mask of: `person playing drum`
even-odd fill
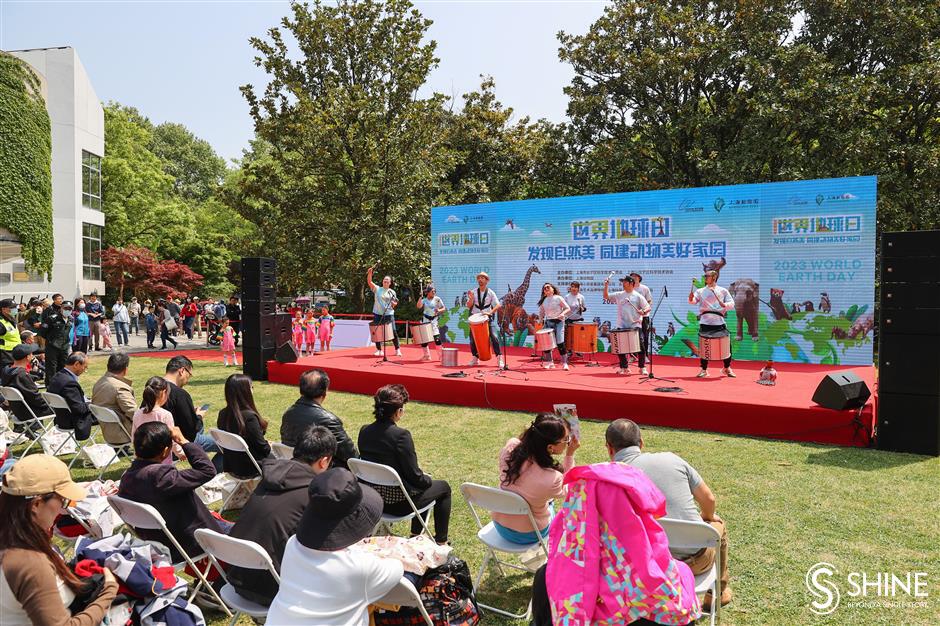
[[[570,308],[565,299],[559,295],[557,287],[550,283],[544,283],[539,304],[539,311],[544,327],[553,331],[564,371],[569,369],[568,360],[564,339],[564,327],[565,317],[570,313]],[[545,350],[543,354],[543,369],[555,369],[551,350]]]
[[[645,298],[635,291],[635,279],[628,274],[621,279],[623,291],[609,293],[609,278],[605,280],[603,296],[605,300],[613,302],[617,305],[618,317],[618,328],[635,329],[639,332],[641,328],[643,317],[649,313],[650,309],[649,304]],[[649,375],[645,366],[646,353],[645,347],[641,341],[638,362],[641,375]],[[617,374],[630,374],[627,354],[618,354],[620,367]]]
[[[395,291],[391,289],[392,281],[391,276],[384,276],[381,287],[374,284],[372,279],[375,266],[368,268],[367,275],[367,283],[370,290],[374,293],[373,318],[373,325],[383,325],[391,323],[393,328],[392,337],[397,356],[402,356],[398,335],[395,331],[394,309],[399,302]],[[382,356],[382,343],[376,342],[376,349],[375,356]]]
[[[634,290],[646,299],[650,308],[653,306],[653,297],[650,288],[642,283],[642,276],[636,272],[631,272],[630,276],[634,278],[635,284]],[[649,337],[651,326],[651,319],[648,313],[643,316],[641,331],[640,335],[643,346],[644,353],[649,354]]]
[[[478,288],[469,290],[467,304],[471,315],[482,314],[489,317],[489,334],[493,352],[498,356],[498,367],[504,367],[504,360],[500,350],[499,341],[493,326],[493,315],[501,306],[496,293],[488,287],[489,277],[487,273],[481,271],[477,276]],[[470,343],[472,358],[469,366],[474,366],[478,364],[478,351],[473,337],[471,334]]]
[[[419,305],[422,309],[423,319],[430,324],[433,331],[434,341],[437,346],[442,345],[438,323],[438,318],[439,314],[445,312],[446,308],[441,298],[437,296],[435,287],[430,285],[425,288],[423,295],[419,299]],[[423,361],[428,361],[432,359],[428,342],[421,346],[424,350]]]
[[[717,285],[719,274],[714,270],[707,270],[704,275],[705,287],[695,289],[693,279],[693,289],[689,295],[689,303],[699,305],[700,336],[727,336],[728,332],[725,321],[726,312],[735,308],[734,300],[726,289]],[[737,377],[731,368],[731,355],[724,359],[722,373],[731,378]],[[703,378],[708,376],[708,359],[700,358],[701,371],[696,375]]]
[[[584,297],[580,292],[580,282],[573,280],[570,284],[568,293],[564,298],[570,310],[565,322],[570,323],[579,322],[583,320],[583,314],[587,309]]]

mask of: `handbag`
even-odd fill
[[[177,324],[174,318],[170,317],[172,318],[165,319],[164,324],[167,329],[171,331],[177,329]]]
[[[465,561],[451,555],[445,564],[427,571],[416,586],[425,608],[435,626],[474,626],[480,622],[480,614],[474,595],[469,567]],[[402,607],[398,612],[377,611],[374,616],[376,626],[417,626],[425,623],[419,609],[412,607]]]

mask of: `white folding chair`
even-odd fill
[[[32,409],[27,403],[19,390],[12,387],[0,387],[0,393],[7,401],[11,407],[10,415],[14,425],[22,426],[27,432],[32,432],[34,436],[18,457],[11,452],[11,457],[17,459],[25,457],[29,451],[48,431],[54,424],[55,415],[36,416]],[[36,427],[42,430],[36,432]]]
[[[164,518],[153,506],[144,503],[140,503],[115,495],[107,497],[109,504],[125,524],[137,534],[140,529],[151,530],[160,530],[167,539],[182,556],[183,560],[172,565],[177,572],[185,571],[187,565],[199,580],[187,597],[191,600],[198,594],[203,586],[226,613],[231,617],[231,612],[206,578],[210,570],[215,563],[212,559],[207,559],[207,564],[204,570],[200,570],[196,565],[196,561],[208,557],[206,553],[190,556],[167,527]],[[219,572],[224,577],[224,572],[219,568]]]
[[[65,415],[70,416],[72,411],[64,398],[58,394],[46,391],[41,391],[40,394],[53,411],[59,416]],[[74,429],[67,429],[56,427],[57,429],[67,434],[69,438],[75,443],[76,449],[75,453],[68,466],[69,470],[78,458],[83,448],[90,442],[94,445],[94,426],[92,426],[89,437],[84,443],[77,440]],[[62,448],[69,440],[65,440],[54,453],[56,456]]]
[[[420,596],[411,581],[403,577],[399,581],[394,588],[385,595],[379,601],[384,604],[412,607],[418,608],[427,626],[434,626],[433,622],[424,606]]]
[[[387,534],[392,535],[391,526],[396,523],[411,520],[416,517],[420,520],[424,532],[434,541],[434,537],[429,529],[428,522],[430,513],[436,502],[435,500],[420,509],[416,506],[399,475],[395,469],[387,465],[356,459],[349,459],[347,463],[350,471],[361,481],[375,485],[398,488],[412,509],[412,513],[402,516],[397,516],[383,513],[375,529],[384,528]]]
[[[721,599],[719,574],[721,570],[720,555],[721,534],[712,526],[705,521],[689,521],[666,518],[657,520],[665,532],[668,538],[670,550],[686,552],[696,552],[704,548],[715,548],[715,557],[713,565],[709,570],[695,577],[695,594],[702,594],[710,590],[712,594],[712,599],[710,616],[711,626],[715,625],[719,617]]]
[[[234,538],[209,529],[197,529],[194,538],[208,555],[217,568],[221,571],[220,561],[236,567],[259,570],[267,570],[279,585],[280,577],[269,554],[259,545],[252,541]],[[259,604],[242,597],[230,583],[226,583],[220,590],[220,594],[227,607],[235,612],[229,626],[234,626],[242,613],[254,618],[265,618],[269,607]]]
[[[526,500],[516,493],[472,483],[463,483],[460,488],[462,494],[470,509],[478,528],[477,538],[485,546],[485,556],[474,583],[474,592],[478,593],[488,564],[492,560],[502,574],[502,565],[522,571],[531,572],[527,567],[500,559],[495,552],[502,552],[519,555],[539,547],[547,560],[549,547],[540,532],[536,521]],[[526,545],[509,542],[500,536],[492,521],[484,526],[475,507],[480,508],[492,513],[527,516],[533,530],[538,538],[536,542]],[[478,602],[480,607],[511,618],[529,620],[531,616],[531,599],[525,612],[520,614],[516,614]]]
[[[263,475],[261,468],[257,461],[253,457],[247,444],[243,438],[237,434],[228,432],[217,428],[210,429],[210,435],[219,447],[224,455],[226,451],[235,452],[241,452],[245,453],[252,463],[257,471],[259,477]],[[228,473],[231,478],[236,481],[237,485],[223,502],[220,510],[220,514],[226,510],[226,506],[231,499],[235,496],[244,484],[249,484],[258,477],[248,478],[242,478]]]
[[[273,456],[280,459],[293,459],[293,447],[292,447],[280,442],[273,442],[270,444]]]
[[[104,423],[110,423],[115,424],[128,439],[128,443],[124,444],[112,444],[104,437],[105,443],[113,450],[113,456],[104,467],[102,467],[97,479],[100,480],[107,469],[113,464],[120,461],[120,457],[132,458],[132,438],[118,416],[112,409],[94,404],[89,404],[89,408],[99,423],[99,426]]]

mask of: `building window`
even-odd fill
[[[102,280],[102,274],[100,257],[102,246],[103,227],[98,225],[83,223],[83,275],[85,279],[94,280]]]
[[[82,151],[82,204],[86,207],[98,210],[102,210],[101,178],[101,164],[102,158],[87,151]]]

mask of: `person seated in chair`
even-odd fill
[[[299,388],[301,396],[283,415],[280,429],[281,443],[293,447],[303,432],[310,426],[323,426],[329,429],[337,441],[337,450],[332,463],[337,467],[347,467],[347,459],[359,457],[356,447],[345,430],[341,419],[323,407],[330,381],[328,375],[322,370],[315,369],[304,372],[300,377]]]
[[[309,489],[311,481],[329,468],[336,449],[336,440],[327,428],[320,426],[311,426],[302,434],[293,449],[293,459],[269,457],[261,461],[263,476],[241,513],[229,536],[258,543],[270,556],[276,570],[280,573],[282,559],[287,542],[296,532],[305,508],[309,501]],[[227,571],[228,578],[239,594],[247,599],[266,606],[270,605],[278,590],[276,580],[266,571],[234,567]]]
[[[724,521],[716,514],[716,500],[714,494],[696,470],[682,458],[670,452],[643,453],[644,443],[639,426],[630,419],[617,419],[609,425],[606,432],[606,444],[611,461],[623,463],[642,469],[664,494],[666,502],[666,517],[686,521],[705,521],[714,527],[721,535],[720,552],[721,569],[720,574],[721,606],[727,605],[732,599],[732,592],[729,584],[727,531]],[[715,549],[703,549],[693,553],[673,550],[673,555],[687,563],[695,576],[711,569],[715,559]],[[710,610],[713,595],[708,591],[702,603],[706,611]]]
[[[416,507],[420,509],[433,502],[434,538],[439,544],[447,543],[451,503],[451,487],[446,481],[433,479],[419,467],[411,433],[397,425],[404,415],[404,409],[408,399],[407,391],[400,385],[388,385],[379,389],[374,396],[374,422],[363,426],[360,431],[358,443],[362,459],[389,466],[396,470]],[[414,512],[398,487],[376,486],[384,501],[384,513],[403,517]],[[411,534],[417,535],[424,531],[421,521],[416,515],[411,522]]]
[[[133,419],[139,405],[136,400],[133,387],[133,382],[127,378],[130,356],[125,353],[114,353],[109,356],[107,363],[107,371],[94,385],[92,391],[92,404],[110,409],[117,415],[127,433],[126,435],[117,424],[109,423],[103,423],[101,427],[103,435],[106,441],[113,445],[125,445],[131,443],[128,437],[132,432]]]
[[[77,441],[88,439],[92,426],[96,423],[83,390],[79,382],[79,378],[88,369],[87,356],[82,352],[73,352],[65,359],[65,367],[52,377],[48,385],[47,390],[62,397],[68,406],[69,412],[66,416],[62,411],[56,412],[56,426],[63,429],[74,430],[74,435]]]
[[[13,362],[0,369],[0,386],[7,386],[18,390],[36,417],[45,417],[54,413],[40,393],[37,384],[27,371],[27,367],[37,346],[26,344],[18,344],[11,352]],[[21,414],[16,413],[18,418],[24,420],[32,417],[25,413]],[[41,430],[39,426],[35,425],[30,428],[31,432]],[[17,412],[18,408],[13,406],[12,410]]]
[[[227,534],[233,524],[212,514],[196,493],[196,489],[208,482],[217,474],[215,468],[200,444],[189,442],[177,426],[170,430],[163,422],[146,422],[138,426],[134,434],[135,459],[121,478],[118,495],[130,500],[151,505],[162,515],[169,530],[190,557],[204,552],[196,541],[194,533],[197,529],[206,528]],[[145,540],[156,541],[170,548],[174,563],[183,558],[160,530],[137,529],[138,535]],[[181,470],[163,461],[170,455],[173,443],[180,445],[192,468]]]

